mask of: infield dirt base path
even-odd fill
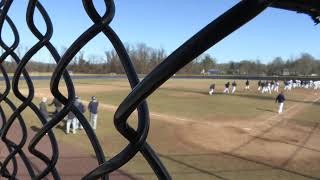
[[[56,167],[62,179],[73,180],[79,180],[85,175],[93,169],[98,166],[95,156],[62,141],[59,141],[59,159]],[[29,151],[24,147],[24,152],[31,161],[31,162],[36,174],[46,167],[38,158],[29,153]],[[109,176],[111,180],[128,180],[137,179],[122,170],[118,170],[115,172],[110,174]],[[27,179],[31,179],[25,166],[20,157],[16,155],[18,163],[18,178],[23,180]],[[48,157],[52,154],[52,151],[49,139],[46,135],[37,147],[41,152],[45,152]],[[8,135],[10,140],[14,140],[16,144],[21,137],[21,132],[18,124],[14,124]],[[0,145],[0,161],[2,162],[8,154],[8,152],[3,142],[1,140]],[[34,136],[35,132],[31,129],[28,129],[28,138],[27,144],[29,144],[30,138]],[[45,179],[54,179],[50,173]],[[9,170],[11,167],[11,162],[9,165]]]

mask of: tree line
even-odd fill
[[[181,69],[177,74],[206,74],[211,69],[216,69],[218,74],[227,75],[266,75],[270,76],[275,75],[302,75],[306,76],[314,74],[320,75],[320,60],[307,53],[302,53],[298,58],[285,59],[278,57],[274,58],[270,63],[262,63],[261,60],[242,60],[237,62],[232,60],[227,63],[218,63],[218,60],[208,54],[204,54],[198,57]],[[85,57],[83,51],[79,52],[74,58],[68,67],[68,70],[77,73],[106,74],[112,73],[115,74],[123,74],[124,70],[121,64],[120,59],[117,53],[114,49],[112,49],[105,52],[104,57],[93,56]],[[158,49],[150,47],[143,43],[141,43],[134,45],[126,45],[127,51],[138,74],[147,74],[167,57],[165,50],[161,48]],[[45,63],[35,60],[31,60],[25,68],[30,72],[52,72],[57,65],[53,63]],[[11,59],[3,62],[3,65],[9,73],[14,72],[17,66],[15,62]]]

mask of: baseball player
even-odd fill
[[[284,82],[285,88],[284,86],[284,90],[289,91],[289,82],[285,80]]]
[[[232,86],[232,94],[234,94],[236,90],[236,87],[237,85],[235,81],[233,81]]]
[[[266,92],[267,88],[267,86],[266,81],[262,81],[264,82],[261,82],[261,90],[262,88],[261,92],[262,94]]]
[[[89,119],[91,126],[94,130],[96,130],[97,124],[98,112],[98,108],[99,102],[98,102],[96,97],[94,96],[92,96],[91,99],[90,103],[89,101],[88,109],[90,113],[90,119]]]
[[[301,87],[301,80],[297,80],[297,85],[300,89]]]
[[[42,97],[42,99],[39,105],[39,109],[41,113],[46,120],[48,120],[49,117],[47,109],[47,98],[46,97]]]
[[[214,93],[215,89],[215,83],[214,83],[210,85],[209,90],[209,95],[212,95]]]
[[[72,123],[72,130],[73,134],[76,134],[77,124],[78,119],[75,117],[77,116],[73,115],[75,114],[70,111],[68,114],[66,125],[66,132],[68,135],[70,131],[70,127]]]
[[[85,113],[85,107],[81,101],[80,97],[76,97],[76,99],[74,105],[78,108],[81,113]],[[83,129],[83,128],[79,120],[77,118],[76,129]]]
[[[294,79],[293,82],[293,88],[296,88],[297,86],[297,80]]]
[[[314,84],[314,90],[316,90],[320,89],[320,81],[315,81]]]
[[[275,83],[273,79],[271,82],[271,91],[274,91]]]
[[[62,107],[62,103],[60,102],[55,98],[54,98],[52,102],[49,104],[47,105],[50,106],[54,105],[55,107],[55,111],[53,112],[53,116],[54,115],[61,111]]]
[[[281,83],[277,80],[276,79],[274,87],[274,91],[278,93],[280,84]]]
[[[280,115],[283,111],[283,109],[285,98],[283,91],[276,97],[276,98],[275,102],[279,104],[278,114],[279,113]]]
[[[258,83],[258,90],[259,92],[262,88],[261,84],[261,80],[259,80]]]
[[[229,95],[229,90],[230,82],[228,82],[225,84],[225,88],[223,92],[224,93],[228,93]]]
[[[272,93],[271,88],[271,82],[269,81],[267,81],[267,90],[269,93],[270,95]]]
[[[249,81],[248,78],[245,84],[246,86],[245,85],[245,90],[248,90],[249,92],[250,88]]]

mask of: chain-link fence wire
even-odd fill
[[[82,179],[108,179],[108,175],[128,162],[139,152],[143,155],[159,179],[171,179],[170,175],[155,152],[146,141],[148,134],[150,121],[147,103],[145,99],[156,90],[173,75],[192,60],[256,16],[273,3],[278,2],[277,6],[281,6],[280,1],[270,0],[243,0],[219,17],[210,23],[183,44],[164,60],[140,82],[131,60],[121,40],[109,24],[115,15],[115,5],[113,0],[105,0],[106,12],[101,16],[96,10],[92,0],[83,0],[83,6],[93,24],[76,39],[67,49],[61,57],[50,40],[53,35],[53,27],[50,17],[39,0],[29,0],[26,15],[26,21],[29,29],[38,40],[20,59],[15,52],[20,42],[18,31],[14,23],[8,15],[13,0],[2,0],[0,4],[1,9],[0,20],[0,28],[1,32],[6,21],[14,34],[14,42],[9,46],[2,38],[5,34],[0,34],[0,45],[4,50],[0,57],[0,69],[5,82],[5,90],[0,94],[1,138],[9,153],[0,163],[0,176],[11,179],[17,179],[18,169],[17,157],[20,157],[32,179],[41,179],[51,174],[54,179],[61,179],[60,175],[56,168],[56,164],[59,159],[59,150],[57,141],[51,129],[64,119],[71,111],[81,123],[94,150],[99,166],[86,174]],[[128,140],[129,144],[116,155],[109,159],[105,159],[106,155],[86,118],[75,106],[75,91],[72,80],[67,70],[68,65],[77,53],[91,40],[99,34],[103,33],[116,50],[126,74],[132,90],[119,106],[114,115],[114,124],[119,133]],[[35,91],[32,80],[25,68],[32,57],[44,47],[48,50],[57,64],[50,81],[50,89],[52,96],[64,105],[61,111],[48,122],[39,109],[33,102]],[[32,138],[29,144],[27,144],[28,133],[24,118],[21,114],[26,108],[30,108],[42,125],[39,131]],[[28,147],[28,151],[44,163],[46,167],[37,174],[22,147]],[[37,145],[46,134],[48,134],[53,156],[49,157],[44,153],[37,149]],[[11,82],[6,70],[3,65],[4,60],[11,55],[17,65]],[[8,138],[8,133],[17,120],[21,130],[21,140],[17,143]],[[34,22],[35,9],[39,11],[46,25],[46,30],[44,34],[40,32]],[[128,118],[136,108],[138,112],[138,124],[136,129],[130,126]],[[19,90],[19,82],[22,76],[27,84],[28,92],[26,96]],[[67,96],[63,95],[58,89],[62,77],[67,88]],[[8,96],[11,91],[22,102],[17,107]],[[11,108],[13,114],[6,114],[3,108],[4,103]],[[316,18],[320,15],[312,12],[311,16]],[[8,163],[13,163],[10,169]],[[285,7],[280,8],[290,9]]]

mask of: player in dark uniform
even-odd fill
[[[215,89],[215,83],[214,83],[210,85],[209,90],[209,95],[212,95],[214,93]]]
[[[284,102],[285,101],[285,97],[283,92],[281,92],[276,98],[275,102],[279,104],[279,106],[278,113],[281,114],[283,110]]]
[[[54,105],[55,109],[54,113],[53,111],[53,116],[54,116],[59,112],[60,112],[62,108],[62,104],[63,103],[59,102],[55,97],[52,102],[49,104],[47,105],[50,106]]]
[[[266,90],[266,83],[267,82],[263,81],[261,83],[261,93],[264,93]]]
[[[245,85],[245,90],[250,90],[249,80],[247,79],[246,84],[245,82],[246,87]]]
[[[258,90],[259,92],[262,88],[261,84],[261,80],[259,80],[258,83]]]
[[[224,93],[228,93],[229,95],[229,90],[230,82],[228,82],[225,84],[225,88],[223,92]]]
[[[237,85],[235,81],[233,81],[232,86],[232,94],[234,94],[236,90],[236,87]]]

